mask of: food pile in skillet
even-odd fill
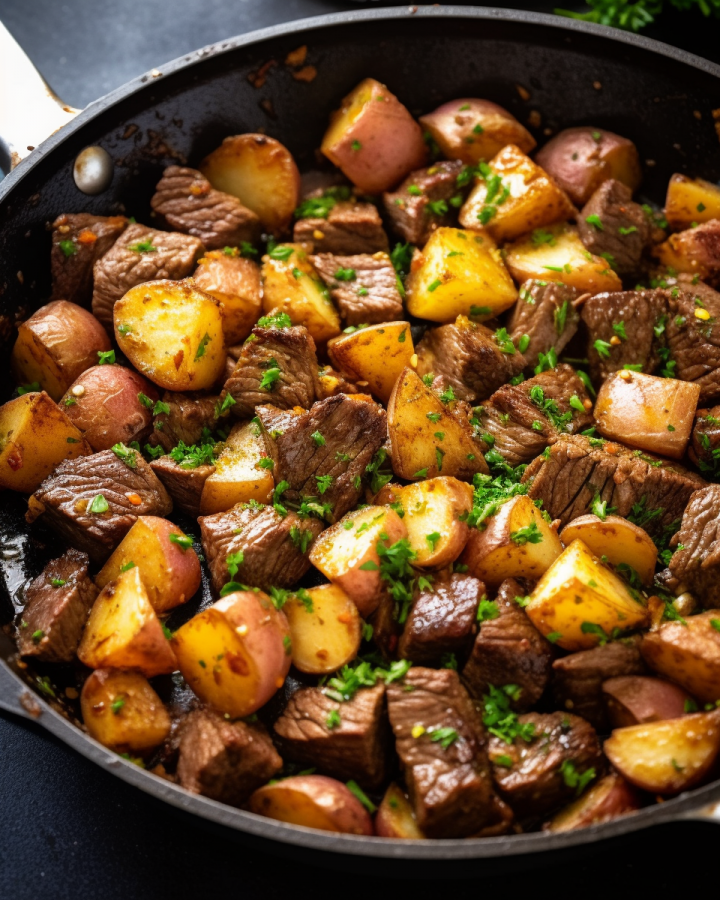
[[[34,534],[61,552],[25,590],[25,608],[15,624],[19,656],[47,695],[57,696],[52,672],[72,667],[86,731],[103,745],[188,790],[283,821],[334,831],[397,838],[483,837],[542,828],[561,831],[611,819],[711,780],[720,766],[720,447],[720,207],[720,188],[701,179],[672,174],[663,212],[634,201],[642,171],[634,143],[600,128],[561,131],[537,152],[530,132],[490,100],[457,98],[416,121],[386,86],[367,78],[342,102],[321,142],[326,165],[301,177],[289,151],[271,136],[230,136],[195,169],[170,165],[152,196],[152,222],[68,212],[52,223],[52,298],[20,326],[11,357],[18,395],[0,407],[0,486],[27,494]],[[169,683],[182,690],[184,702],[167,701]],[[213,600],[198,601],[204,576]]]

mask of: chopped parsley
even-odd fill
[[[346,268],[340,267],[334,272],[334,277],[337,281],[346,282],[355,281],[357,276],[356,274],[356,270],[352,268]]]
[[[580,773],[577,770],[575,764],[570,760],[564,759],[560,768],[560,774],[562,775],[565,785],[576,790],[576,796],[581,795],[585,788],[596,776],[596,770],[592,767],[587,768],[584,772]]]
[[[528,543],[536,544],[542,542],[543,538],[536,521],[533,520],[530,525],[521,528],[514,532],[510,532],[510,539],[518,546],[522,546]]]
[[[521,692],[520,686],[509,684],[498,689],[489,683],[488,693],[483,696],[483,721],[489,732],[510,745],[518,737],[529,743],[535,736],[535,727],[533,723],[520,723],[517,716],[511,709],[510,704],[511,700],[517,700]]]
[[[116,443],[111,449],[119,459],[121,459],[130,469],[136,469],[137,465],[137,456],[136,451],[127,447],[122,443]]]
[[[109,507],[108,501],[106,499],[102,494],[98,494],[92,500],[87,508],[89,513],[97,514],[101,514],[108,511]]]
[[[191,536],[184,534],[179,534],[171,533],[169,536],[169,540],[180,547],[184,551],[191,548],[193,544],[193,539]]]
[[[186,445],[183,441],[179,441],[178,445],[170,451],[169,455],[182,469],[195,469],[202,465],[206,465],[213,464],[215,459],[214,452],[215,446],[215,442],[211,440],[199,445]]]
[[[116,362],[115,350],[104,351],[98,351],[98,365],[113,364]]]
[[[604,226],[598,214],[591,214],[586,217],[585,221],[594,227],[598,230],[602,231],[604,230]]]
[[[329,713],[325,721],[326,726],[329,731],[341,725],[341,717],[339,711],[333,708]]]
[[[204,356],[206,351],[207,346],[211,339],[210,335],[206,332],[200,342],[197,350],[195,356],[195,360],[198,360]]]
[[[490,621],[499,617],[500,613],[497,602],[495,601],[488,600],[486,596],[483,596],[479,603],[476,618],[478,622]]]
[[[264,316],[258,319],[257,326],[265,328],[276,328],[280,329],[292,327],[292,321],[286,313],[282,312],[268,316]]]

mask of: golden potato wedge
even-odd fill
[[[314,543],[309,554],[310,562],[334,584],[341,588],[356,605],[362,618],[366,618],[378,607],[385,588],[380,572],[380,558],[376,548],[379,541],[389,547],[400,540],[407,539],[407,530],[403,522],[394,510],[380,506],[368,506],[363,509],[350,512],[338,522],[321,533]]]
[[[255,424],[249,422],[234,425],[220,454],[214,461],[215,471],[205,480],[200,502],[200,515],[207,515],[228,510],[238,503],[246,503],[252,500],[262,503],[268,503],[274,489],[273,469],[261,467],[260,462],[266,456],[264,442]]]
[[[612,728],[619,728],[656,721],[678,718],[687,712],[692,700],[688,693],[676,685],[661,679],[637,675],[613,677],[603,682],[602,691]]]
[[[249,807],[252,812],[283,822],[326,831],[352,834],[371,835],[373,831],[370,816],[358,798],[340,781],[321,775],[301,775],[286,778],[264,786],[255,791],[250,798]]]
[[[513,305],[517,298],[517,292],[498,249],[489,235],[453,228],[438,228],[431,236],[420,254],[414,256],[406,286],[408,312],[419,317],[445,323],[454,321],[458,315],[472,316],[473,320],[480,322],[498,315]]]
[[[220,303],[226,347],[245,341],[262,311],[262,290],[260,270],[258,264],[249,259],[242,258],[236,248],[227,247],[223,250],[207,252],[198,262],[198,266],[193,275],[193,280],[198,288],[214,297]]]
[[[263,305],[265,313],[285,312],[295,325],[304,325],[317,343],[322,344],[341,333],[341,325],[339,315],[331,300],[329,291],[320,278],[308,258],[307,253],[300,244],[281,244],[262,258]]]
[[[211,389],[224,370],[226,359],[223,331],[223,320],[219,304],[215,298],[195,288],[192,281],[161,280],[141,284],[132,288],[115,304],[113,312],[115,335],[125,354],[136,369],[160,387],[174,391]]]
[[[657,548],[653,541],[643,529],[623,517],[608,514],[604,520],[593,514],[587,514],[571,521],[560,533],[560,539],[565,546],[569,546],[573,541],[580,539],[597,558],[604,558],[615,567],[624,565],[629,566],[637,572],[643,584],[650,584],[653,580],[657,558]]]
[[[388,404],[388,430],[390,437],[393,470],[397,476],[409,480],[417,480],[439,475],[452,476],[461,480],[471,480],[475,472],[488,473],[487,465],[478,444],[474,440],[471,427],[463,418],[452,414],[452,400],[445,405],[411,368],[406,368],[398,379]]]
[[[368,390],[383,403],[387,404],[397,379],[405,367],[411,365],[411,360],[415,351],[409,323],[403,321],[374,325],[332,338],[328,343],[328,354],[333,365],[353,380],[367,382]]]
[[[0,488],[7,488],[25,493],[32,493],[49,474],[65,459],[73,459],[81,455],[88,455],[91,451],[82,434],[45,392],[28,392],[0,406]]]
[[[605,259],[591,254],[586,250],[574,227],[561,224],[525,236],[507,247],[505,261],[508,269],[517,283],[522,283],[529,279],[562,283],[584,292],[594,293],[618,291],[622,290],[622,282]]]
[[[539,631],[565,650],[573,651],[593,648],[614,634],[644,626],[648,621],[647,609],[634,598],[626,584],[596,558],[581,540],[575,540],[566,548],[545,573],[532,592],[526,612]]]
[[[598,430],[605,438],[622,441],[625,445],[679,460],[683,457],[692,431],[701,389],[698,383],[623,370],[610,375],[603,383],[598,393],[594,411]]]
[[[269,136],[249,133],[225,138],[221,146],[204,159],[199,168],[215,189],[231,194],[258,216],[265,230],[269,233],[278,236],[287,230],[299,201],[301,184],[299,171],[292,155],[283,144]]]
[[[712,219],[704,223],[672,235],[665,241],[654,248],[651,254],[669,271],[691,274],[714,285],[720,272],[720,250],[718,249],[720,228],[720,220]]]
[[[603,746],[606,756],[618,772],[632,784],[653,794],[675,795],[696,785],[708,776],[716,761],[720,750],[720,710],[702,712],[664,721],[645,723],[614,730]]]
[[[177,661],[142,582],[138,566],[123,572],[116,581],[108,583],[97,597],[92,609],[77,652],[79,660],[90,668],[112,668],[136,670],[148,677],[173,672],[177,667]]]
[[[233,718],[250,715],[266,703],[283,684],[290,667],[292,650],[289,626],[285,615],[276,609],[267,595],[260,591],[239,591],[229,594],[196,615],[174,633],[172,643],[177,659],[177,665],[188,684],[201,700]]]
[[[467,566],[469,572],[490,587],[497,587],[507,578],[524,577],[535,580],[541,577],[562,553],[562,545],[556,532],[545,520],[540,511],[527,496],[520,495],[503,504],[495,515],[485,520],[482,529],[472,529],[460,561]]]
[[[303,603],[295,594],[282,606],[289,623],[292,642],[292,663],[301,672],[323,675],[334,672],[355,658],[361,642],[362,632],[361,621],[356,605],[341,588],[333,584],[326,584],[306,591],[311,601]]]
[[[462,228],[477,229],[483,226],[497,242],[503,242],[515,239],[531,230],[573,217],[576,211],[569,197],[549,175],[516,146],[511,144],[503,148],[484,168],[460,211],[459,221]]]
[[[118,752],[138,753],[154,748],[161,744],[169,734],[171,725],[170,717],[160,698],[143,675],[136,672],[126,672],[116,669],[96,669],[85,681],[80,698],[83,721],[90,735],[105,746]]]
[[[149,600],[156,613],[162,613],[186,602],[197,592],[201,582],[200,564],[195,549],[184,545],[189,541],[181,529],[166,519],[154,516],[140,516],[95,578],[96,585],[102,589],[109,583],[118,579],[124,571],[137,567]]]
[[[645,635],[641,645],[641,652],[644,660],[650,668],[684,688],[696,699],[705,703],[713,703],[720,699],[720,621],[720,610],[716,609],[687,617],[683,622],[670,621],[662,623],[657,629]]]
[[[720,186],[700,178],[692,179],[682,174],[676,173],[671,176],[668,186],[665,207],[665,216],[669,227],[673,230],[682,230],[710,220],[720,218]]]
[[[380,837],[402,839],[422,839],[426,837],[417,824],[413,808],[408,798],[394,781],[387,789],[375,817],[375,832]]]
[[[635,788],[617,773],[613,772],[593,785],[579,798],[556,814],[549,822],[544,825],[544,830],[552,832],[565,832],[609,821],[640,808],[641,802]]]

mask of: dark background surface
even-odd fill
[[[485,890],[497,896],[580,893],[584,899],[657,893],[660,897],[715,881],[717,830],[708,824],[686,823],[662,827],[612,845],[600,844],[585,859],[545,857],[532,862],[547,864],[539,881],[515,862],[506,874],[488,877],[479,866],[476,877],[443,883],[421,878],[400,881],[372,876],[361,863],[361,876],[284,860],[206,830],[97,768],[37,728],[0,713],[0,898],[19,900],[96,900],[156,900],[164,896],[208,898],[221,894],[276,898],[291,890],[323,897],[334,895],[380,899],[390,897],[436,898],[440,894],[465,899]],[[358,8],[369,4],[326,2],[319,0],[125,0],[74,0],[0,0],[0,18],[32,57],[50,84],[67,103],[81,107],[131,78],[197,47],[240,33],[299,17]],[[693,14],[672,13],[644,33],[720,62],[720,24]],[[504,4],[552,11],[551,4]],[[401,5],[382,1],[375,6]]]

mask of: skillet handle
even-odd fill
[[[44,80],[33,64],[2,23],[0,21],[0,168],[7,172],[14,168],[38,145],[75,116],[79,111],[63,103],[54,93]]]

